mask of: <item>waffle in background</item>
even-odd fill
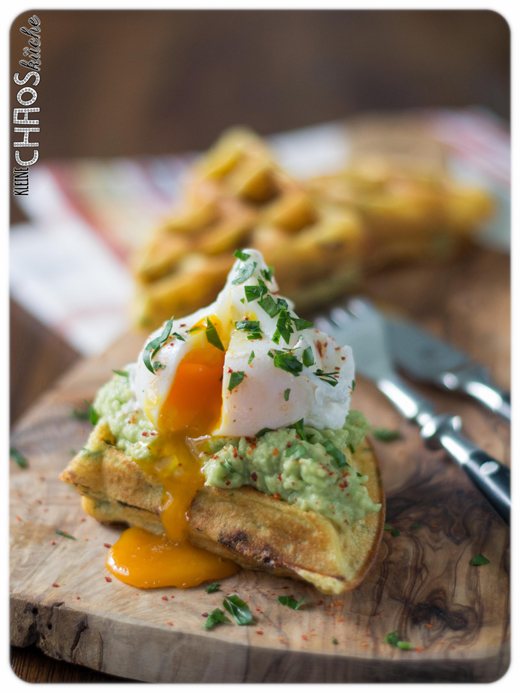
[[[246,130],[237,129],[227,132],[193,169],[187,183],[185,208],[161,225],[142,252],[136,255],[135,271],[137,282],[135,317],[137,325],[144,328],[155,327],[173,314],[179,317],[190,313],[214,299],[221,288],[234,261],[233,252],[239,247],[255,247],[263,253],[267,263],[275,266],[281,292],[291,297],[302,309],[320,303],[354,285],[361,267],[363,229],[358,212],[311,193],[307,186],[293,179],[276,164],[270,151],[260,138]]]
[[[227,132],[193,168],[186,187],[185,208],[163,222],[144,249],[136,257],[135,272],[137,283],[135,318],[139,327],[154,328],[173,314],[181,318],[215,299],[234,261],[233,250],[243,247],[256,247],[276,270],[281,292],[294,300],[301,311],[325,302],[354,287],[363,273],[397,263],[447,260],[466,249],[478,224],[490,214],[491,200],[485,191],[456,183],[446,173],[442,149],[419,124],[375,118],[355,124],[350,163],[345,171],[300,182],[293,179],[277,165],[267,145],[249,130],[235,129]]]
[[[433,138],[425,122],[412,117],[399,117],[379,116],[365,117],[361,120],[352,122],[352,146],[348,168],[334,175],[319,177],[307,181],[309,188],[318,196],[345,209],[355,210],[362,220],[364,240],[364,268],[370,271],[394,264],[405,262],[443,261],[455,257],[467,248],[479,224],[489,217],[492,210],[492,199],[484,190],[457,182],[447,174],[444,152],[441,144]]]

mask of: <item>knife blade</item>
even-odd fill
[[[493,384],[485,367],[472,361],[466,354],[420,328],[402,319],[386,318],[388,342],[394,364],[413,379],[423,382],[432,383],[447,390],[462,392],[474,398],[510,423],[511,419],[510,395]]]

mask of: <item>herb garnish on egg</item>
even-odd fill
[[[150,341],[144,348],[143,359],[144,364],[149,371],[155,374],[155,370],[151,361],[169,338],[173,323],[174,318],[172,316],[165,326],[160,336]]]
[[[245,377],[245,373],[242,371],[235,371],[231,373],[229,381],[228,390],[231,391],[241,383]]]
[[[240,321],[235,322],[235,327],[240,330],[246,332],[250,333],[247,338],[248,340],[262,339],[263,333],[260,327],[260,322],[258,321],[245,319]]]
[[[209,317],[207,317],[206,338],[208,342],[214,346],[222,351],[226,351],[225,350],[216,328]]]

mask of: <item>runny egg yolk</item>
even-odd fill
[[[199,462],[187,446],[187,439],[209,434],[218,426],[222,409],[222,379],[225,354],[212,344],[188,352],[179,365],[169,393],[159,413],[160,445],[155,450],[158,461],[144,470],[157,475],[163,484],[161,519],[166,531],[159,536],[137,527],[127,528],[109,552],[105,566],[122,581],[139,588],[164,587],[192,587],[211,579],[219,579],[232,575],[240,568],[235,564],[190,544],[185,537],[191,503],[197,491],[205,482]]]

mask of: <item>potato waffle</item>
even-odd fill
[[[324,593],[337,594],[354,588],[364,577],[375,558],[382,534],[385,517],[385,500],[378,463],[366,440],[356,449],[353,460],[356,470],[369,477],[366,487],[373,501],[382,504],[381,510],[339,531],[332,521],[316,512],[307,511],[246,486],[230,490],[205,486],[199,490],[191,504],[187,537],[192,544],[234,561],[246,569],[259,570],[308,582]],[[160,517],[163,488],[158,476],[144,472],[138,464],[114,446],[115,440],[107,424],[98,423],[89,437],[87,448],[77,454],[59,478],[74,487],[82,496],[82,509],[97,520],[108,524],[117,523],[140,527],[154,534],[162,534],[165,530]]]
[[[194,167],[187,183],[184,208],[163,222],[135,261],[136,286],[135,321],[142,328],[153,328],[172,315],[183,317],[215,299],[233,263],[233,250],[244,247],[256,247],[276,270],[281,293],[290,297],[301,311],[324,303],[355,287],[363,275],[393,263],[446,260],[466,249],[478,224],[489,215],[492,206],[489,196],[480,189],[460,185],[447,176],[440,147],[417,132],[398,133],[395,129],[374,136],[373,129],[356,136],[350,167],[343,172],[302,182],[294,180],[275,163],[272,153],[261,139],[246,129],[231,129]]]
[[[261,251],[269,265],[275,265],[281,293],[288,295],[302,308],[327,300],[355,283],[360,269],[362,226],[359,215],[354,211],[316,198],[303,184],[292,179],[274,161],[270,152],[260,139],[246,130],[232,130],[195,166],[188,182],[185,208],[158,228],[136,261],[137,295],[135,305],[136,323],[142,327],[154,327],[172,315],[181,317],[214,300],[234,262],[233,253],[236,248],[253,247]]]
[[[479,223],[489,216],[492,206],[490,198],[483,190],[457,183],[447,173],[444,148],[433,137],[426,122],[415,114],[394,116],[366,115],[350,122],[349,126],[352,140],[348,168],[334,175],[316,178],[307,182],[310,189],[329,202],[357,212],[363,220],[364,240],[364,266],[369,272],[394,263],[448,260],[466,249]]]
[[[371,158],[354,163],[343,173],[314,179],[308,182],[309,187],[319,196],[345,209],[357,211],[363,222],[364,238],[364,265],[367,270],[372,270],[396,263],[433,260],[440,261],[452,258],[467,248],[479,223],[488,217],[492,207],[490,198],[483,190],[469,186],[460,185],[444,174],[425,175],[420,172],[394,168],[384,159]]]

